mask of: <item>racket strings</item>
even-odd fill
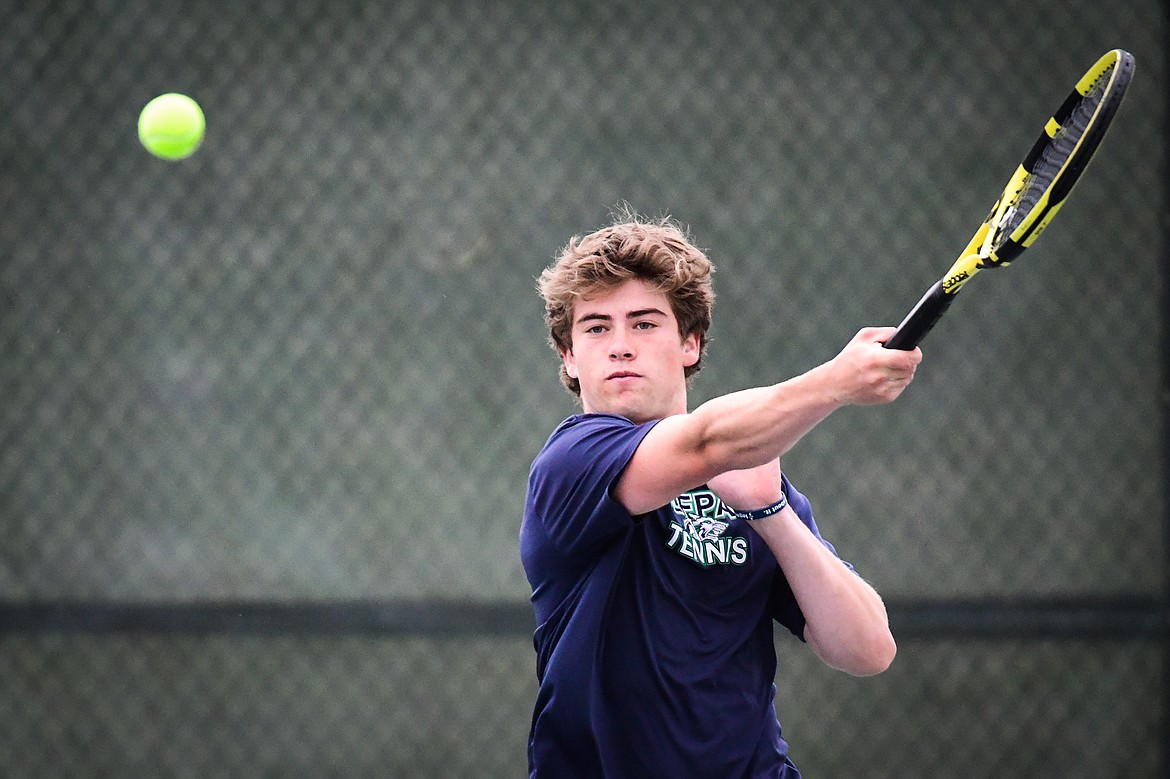
[[[1049,189],[1067,163],[1070,157],[1092,122],[1103,100],[1110,75],[1114,68],[1110,67],[1097,78],[1087,94],[1077,103],[1051,139],[1038,156],[1028,176],[1024,180],[1012,208],[1008,209],[1004,222],[997,226],[997,244],[1002,244],[1029,215]]]

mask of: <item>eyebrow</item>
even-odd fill
[[[625,319],[634,319],[650,315],[666,316],[665,312],[659,309],[651,307],[651,308],[640,309],[628,312]],[[586,313],[576,320],[577,325],[578,324],[590,321],[596,321],[609,322],[614,318],[605,314],[597,313]]]

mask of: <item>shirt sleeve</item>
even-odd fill
[[[775,621],[782,625],[803,641],[806,621],[783,572],[778,567],[772,589],[772,615]],[[793,510],[810,531],[832,554],[840,559],[833,545],[822,537],[815,522],[810,503],[806,497],[792,486],[786,475],[782,475],[783,489]],[[846,567],[855,572],[854,568],[849,562],[841,560]]]
[[[634,518],[612,496],[612,488],[646,434],[656,422],[637,425],[619,416],[604,414],[589,414],[571,418],[557,429],[533,464],[530,475],[529,488],[534,514],[542,524],[549,539],[562,554],[574,556],[604,542],[620,531],[633,526]]]

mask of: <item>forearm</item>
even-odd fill
[[[698,446],[723,470],[752,468],[778,458],[791,449],[800,439],[845,402],[835,391],[826,364],[779,384],[745,390],[718,397],[699,406],[691,415],[695,428]]]
[[[783,455],[814,427],[834,411],[846,405],[888,403],[898,397],[912,379],[922,353],[917,349],[907,352],[882,348],[882,342],[894,334],[894,328],[867,328],[860,331],[837,356],[801,375],[779,384],[726,395],[702,405],[693,412],[694,443],[713,464],[730,469],[752,468]]]
[[[880,673],[892,662],[896,649],[883,602],[877,592],[860,577],[850,570],[816,539],[790,507],[774,516],[752,522],[751,527],[765,540],[781,567],[806,620],[805,637],[821,659],[830,666],[858,676]]]
[[[724,473],[758,467],[782,456],[816,425],[842,406],[891,402],[907,387],[922,352],[883,349],[881,340],[892,336],[895,328],[868,328],[861,330],[837,356],[803,374],[776,385],[735,392],[706,402],[690,413],[678,413],[662,419],[642,441],[615,488],[614,496],[634,515],[662,506],[684,491],[699,486]]]

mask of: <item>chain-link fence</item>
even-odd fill
[[[839,412],[786,457],[786,470],[813,501],[822,530],[908,621],[917,604],[952,627],[908,629],[893,669],[871,680],[824,670],[804,648],[780,638],[777,708],[806,776],[1159,776],[1169,771],[1166,611],[1166,12],[1160,3],[915,3],[635,2],[150,3],[20,1],[0,9],[0,561],[0,775],[521,776],[536,667],[527,630],[437,629],[432,619],[380,631],[377,604],[527,609],[516,538],[529,461],[554,425],[575,408],[558,383],[532,281],[570,235],[598,227],[618,203],[685,222],[719,267],[713,346],[693,398],[786,378],[830,357],[861,325],[896,323],[963,246],[1039,128],[1089,63],[1115,46],[1135,53],[1138,73],[1113,131],[1053,228],[1010,270],[980,276],[924,345],[928,355],[911,390],[894,406]],[[164,164],[139,147],[134,122],[143,103],[167,90],[192,94],[207,113],[207,141],[190,160]],[[64,603],[77,610],[141,606],[155,618],[192,603],[219,607],[227,621],[167,629],[11,617]],[[311,615],[367,603],[371,624],[321,630],[294,618],[270,630],[231,622],[232,604],[312,605]],[[1055,619],[1029,629],[963,630],[963,608],[990,603],[1009,616],[1019,603],[1055,604]],[[1084,602],[1103,615],[1094,629],[1046,630]]]

